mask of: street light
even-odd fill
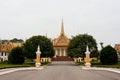
[[[101,47],[103,50],[103,42],[100,42]]]

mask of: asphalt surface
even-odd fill
[[[118,73],[111,72],[109,71],[93,70],[85,70],[81,68],[82,67],[76,65],[71,62],[53,62],[53,63],[49,65],[44,67],[43,69],[39,70],[33,69],[35,70],[30,70],[16,71],[11,73],[3,74],[5,75],[0,75],[0,80],[120,80],[120,74]]]

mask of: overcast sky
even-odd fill
[[[49,38],[54,38],[58,36],[60,32],[62,19],[63,19],[64,23],[65,32],[68,37],[74,36],[78,34],[82,34],[87,33],[93,36],[96,40],[99,46],[100,41],[101,42],[103,42],[105,46],[106,45],[110,44],[113,45],[117,43],[120,43],[120,0],[0,0],[0,39],[5,39],[20,38],[25,40],[34,35],[46,35],[47,32]]]

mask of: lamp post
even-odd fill
[[[41,64],[40,61],[40,57],[41,53],[39,45],[38,46],[36,54],[36,63],[35,64],[36,68],[39,68]]]
[[[91,67],[90,58],[90,52],[88,47],[87,45],[86,50],[85,55],[86,53],[85,62],[85,66],[87,67]]]
[[[101,47],[103,50],[103,42],[100,42]]]

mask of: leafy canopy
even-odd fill
[[[98,53],[96,40],[93,38],[93,36],[86,34],[80,34],[72,38],[68,46],[68,50],[67,50],[68,52],[68,56],[73,57],[83,57],[84,59],[85,55],[86,47],[88,44],[89,48],[89,49],[91,53],[91,57],[98,57],[99,54]]]
[[[37,35],[39,36],[34,36],[26,40],[25,44],[24,45],[24,52],[26,57],[29,58],[34,59],[35,58],[38,45],[40,46],[41,56],[42,57],[53,57],[54,55],[54,51],[53,46],[51,40],[44,36]]]
[[[13,38],[15,39],[10,40],[10,41],[15,43],[20,42],[25,42],[21,39]]]

